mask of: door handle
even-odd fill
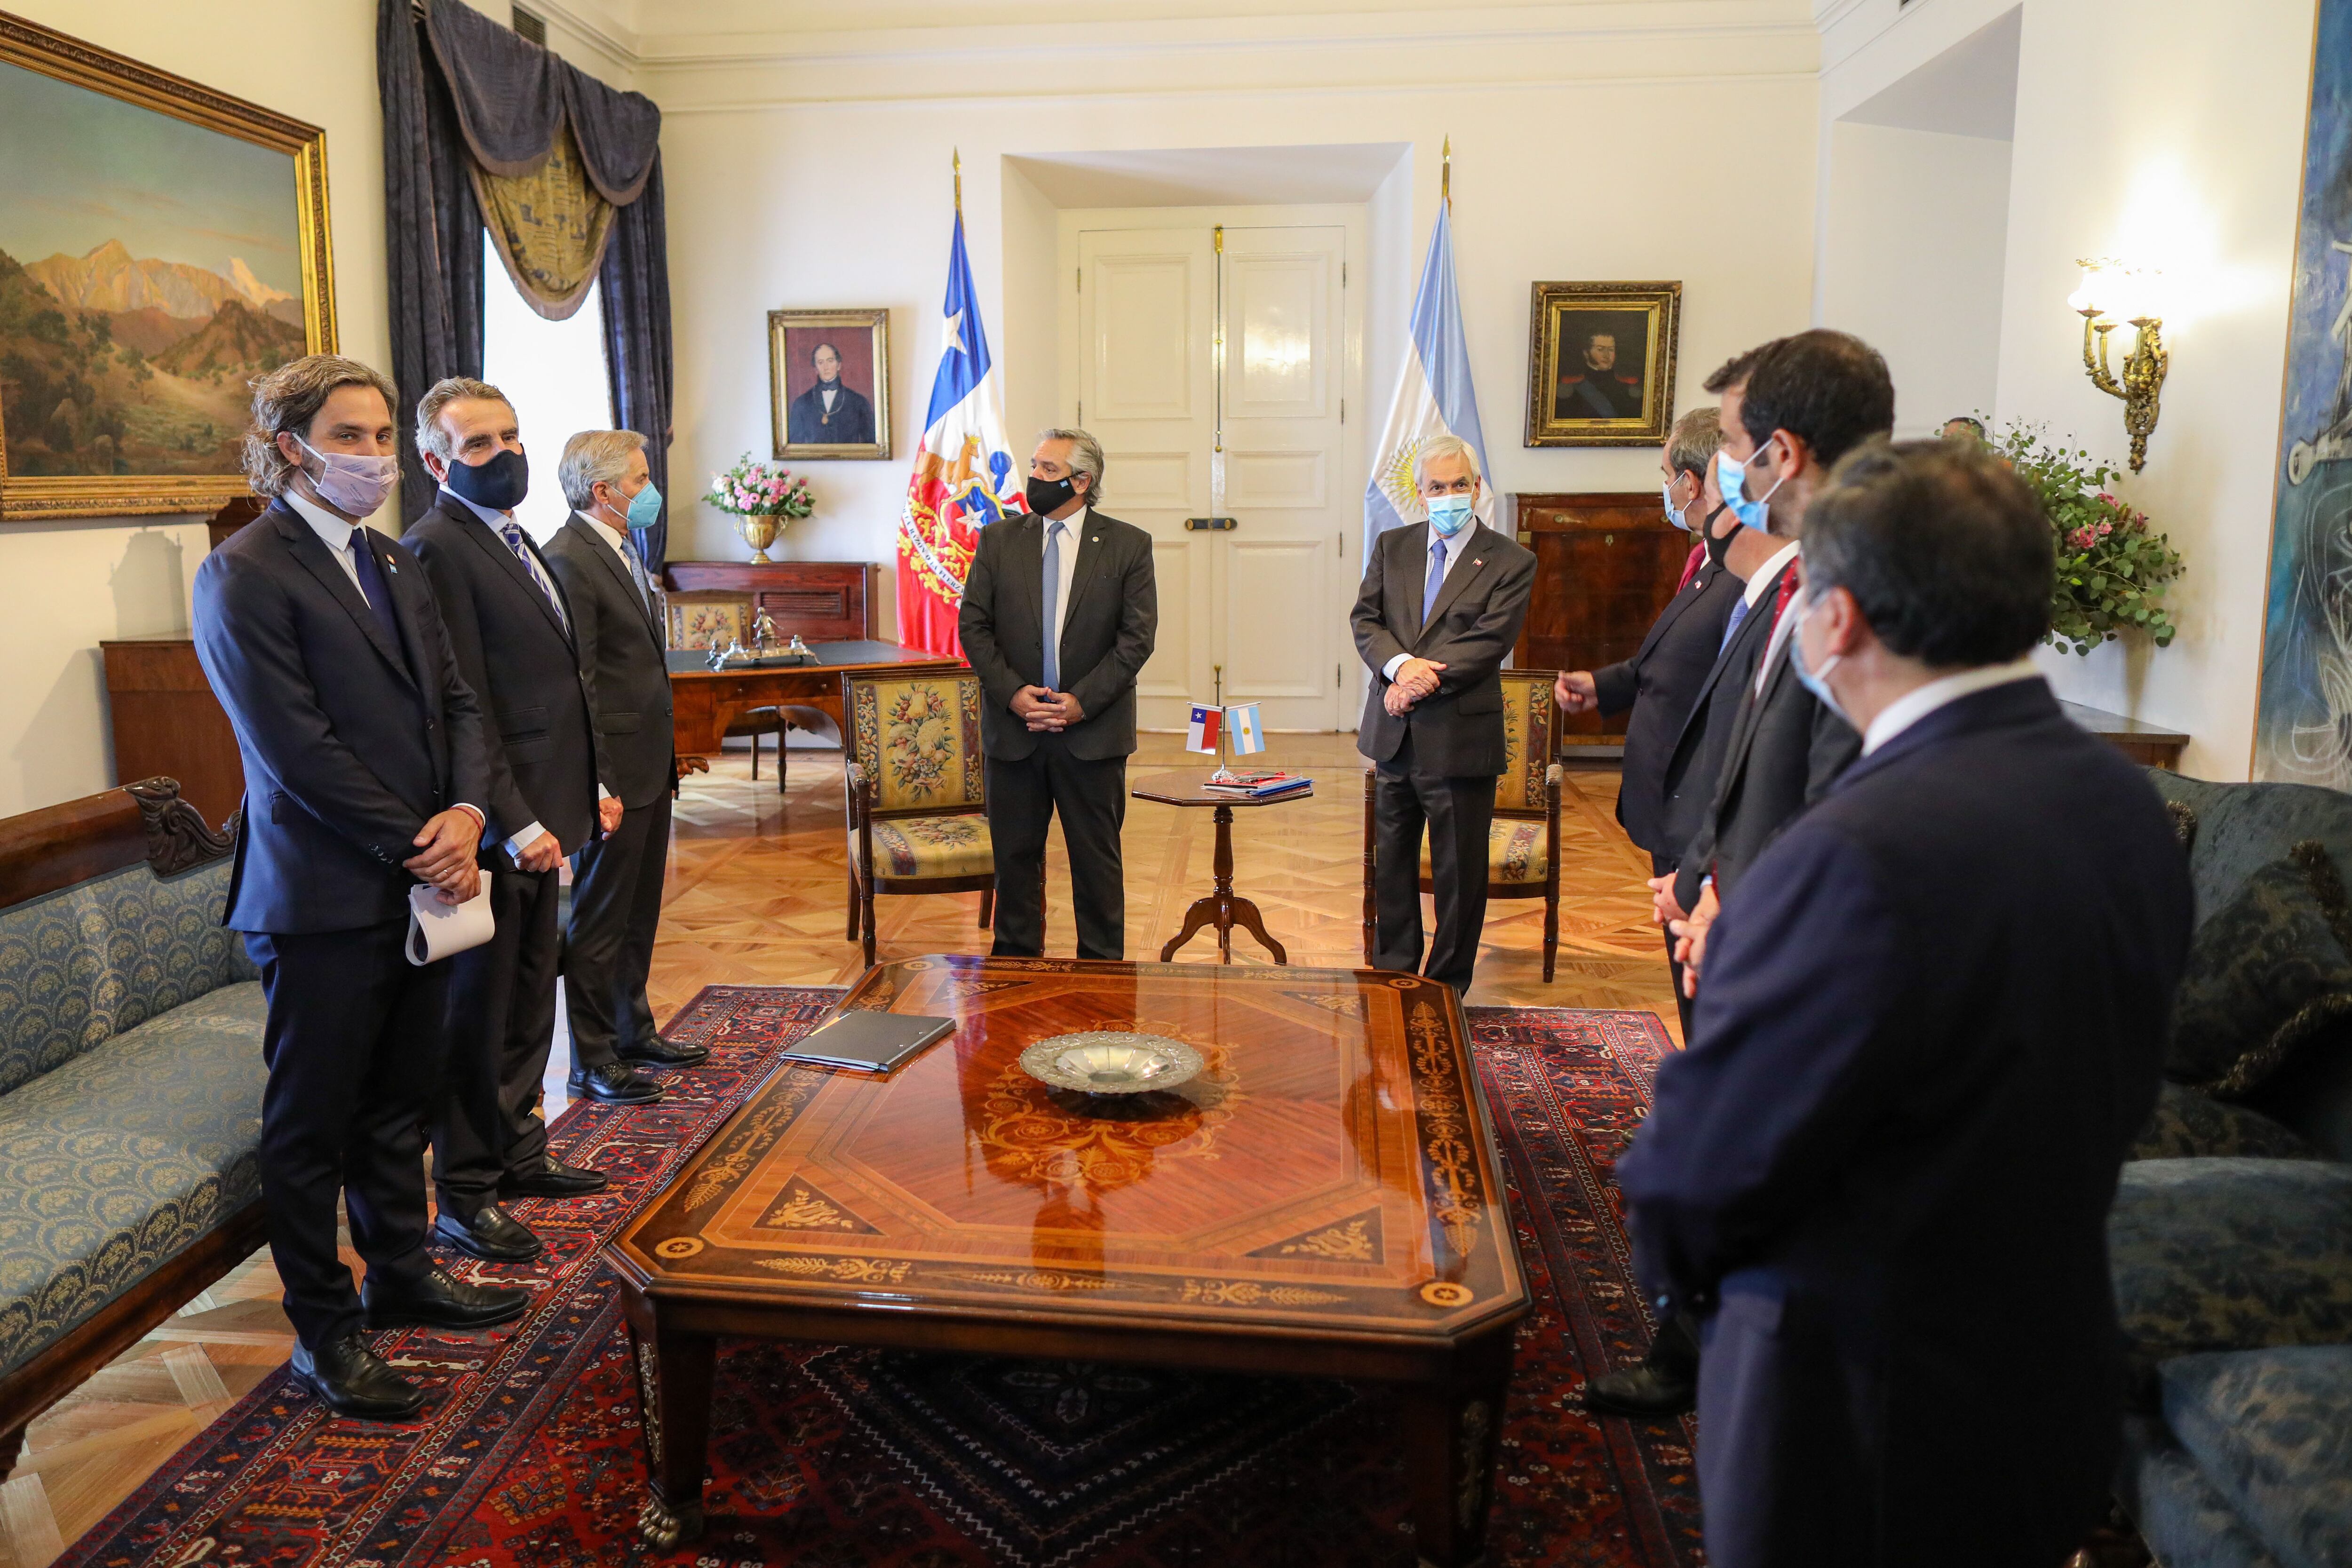
[[[1196,517],[1185,519],[1184,526],[1187,531],[1234,531],[1237,526],[1237,520],[1232,517]]]

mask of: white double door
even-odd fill
[[[1139,679],[1139,722],[1148,729],[1182,729],[1191,703],[1211,701],[1221,671],[1225,702],[1258,702],[1267,730],[1324,731],[1354,728],[1355,656],[1346,620],[1359,584],[1363,479],[1360,318],[1349,273],[1360,274],[1360,208],[1139,209],[1064,214],[1064,410],[1106,447],[1105,510],[1150,531],[1160,603],[1157,649]]]

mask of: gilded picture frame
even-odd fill
[[[1679,281],[1615,282],[1537,281],[1532,286],[1526,447],[1663,446],[1675,407],[1681,285]]]
[[[0,135],[16,160],[0,181],[0,521],[214,511],[249,489],[235,458],[247,422],[246,386],[252,375],[302,353],[334,353],[336,331],[324,132],[319,128],[3,12],[0,16]],[[236,198],[230,211],[210,203],[222,191]]]
[[[778,310],[768,312],[773,456],[779,459],[887,459],[892,457],[887,308],[825,310]]]

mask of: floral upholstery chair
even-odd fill
[[[864,962],[871,967],[876,957],[875,895],[981,891],[979,927],[992,924],[994,887],[992,848],[985,815],[984,769],[980,735],[982,689],[977,676],[968,669],[901,676],[842,678],[847,726],[845,772],[850,843],[848,938],[862,941]]]
[[[1561,767],[1551,760],[1556,735],[1556,710],[1552,697],[1555,671],[1507,669],[1500,672],[1506,745],[1506,769],[1497,779],[1494,816],[1488,837],[1489,900],[1544,899],[1542,977],[1547,984],[1553,980],[1558,943]],[[1376,951],[1374,772],[1365,771],[1363,948],[1368,967]],[[1429,847],[1424,834],[1421,852],[1419,886],[1423,892],[1433,891]]]

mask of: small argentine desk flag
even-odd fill
[[[1229,705],[1223,710],[1232,752],[1236,755],[1249,755],[1262,752],[1266,749],[1257,703],[1244,705]]]

